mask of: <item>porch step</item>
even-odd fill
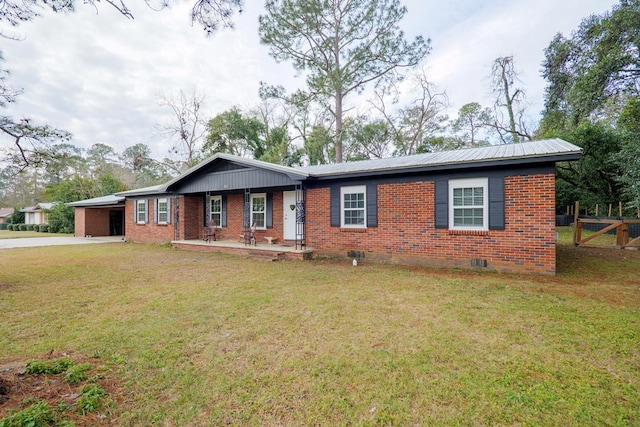
[[[262,259],[268,261],[274,262],[284,260],[286,257],[286,253],[282,252],[272,252],[256,250],[248,250],[248,254],[251,258]]]

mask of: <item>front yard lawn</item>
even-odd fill
[[[53,233],[30,231],[18,231],[0,230],[0,239],[30,238],[37,237],[70,237],[74,234],[57,233]]]
[[[636,425],[640,424],[640,251],[588,249],[559,244],[559,276],[543,277],[405,267],[325,261],[274,263],[226,255],[183,252],[156,245],[114,244],[11,250],[0,253],[0,361],[31,360],[52,351],[80,354],[118,376],[120,386],[109,395],[115,403],[104,422],[120,425]]]

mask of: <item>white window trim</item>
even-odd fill
[[[367,202],[366,185],[359,185],[357,186],[349,186],[341,187],[340,192],[340,212],[341,228],[367,228]],[[356,193],[363,193],[364,197],[364,224],[345,224],[345,219],[344,194],[354,194]]]
[[[136,202],[136,223],[141,224],[145,224],[147,223],[148,213],[148,204],[146,199],[137,199]],[[144,220],[140,222],[140,210],[139,208],[142,203],[145,207],[144,212]]]
[[[216,195],[218,196],[210,196],[209,206],[210,212],[210,216],[209,221],[210,225],[216,228],[221,228],[222,226],[222,221],[223,203],[222,196],[220,195]],[[213,225],[213,218],[214,212],[211,207],[211,203],[215,200],[219,200],[220,202],[220,213],[219,211],[220,218],[220,224],[219,226]]]
[[[251,223],[250,225],[252,226],[254,222],[254,218],[253,203],[254,198],[264,198],[264,211],[262,212],[264,215],[264,226],[260,227],[257,226],[256,229],[261,230],[265,230],[267,229],[266,224],[267,226],[267,197],[266,193],[254,193],[256,194],[251,194],[250,199],[250,215]]]
[[[457,179],[449,180],[449,196],[448,201],[449,213],[449,229],[454,230],[468,230],[485,231],[489,229],[488,188],[488,178]],[[454,212],[453,197],[454,189],[461,188],[473,188],[477,187],[483,187],[483,227],[471,226],[454,226]]]
[[[159,198],[158,197],[156,206],[158,210],[157,214],[157,218],[158,224],[168,224],[169,222],[169,199],[167,198]],[[161,222],[160,217],[160,203],[162,203],[163,201],[166,205],[166,220]]]

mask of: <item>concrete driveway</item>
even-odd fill
[[[88,238],[82,237],[46,237],[26,238],[4,239],[0,239],[0,249],[2,249],[36,247],[47,246],[68,245],[89,244],[111,243],[122,242],[122,236],[106,236],[102,237],[92,237]]]

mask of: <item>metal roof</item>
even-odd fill
[[[577,146],[560,139],[549,139],[544,140],[466,149],[420,154],[408,156],[323,165],[305,167],[300,169],[313,177],[336,176],[356,173],[399,170],[418,168],[430,168],[438,166],[451,165],[465,166],[470,164],[497,161],[504,161],[520,159],[541,159],[565,155],[572,157],[578,156],[581,152],[581,148]]]
[[[36,205],[29,207],[27,207],[20,209],[20,212],[33,212],[41,210],[49,210],[59,203],[60,202],[54,202],[50,203],[37,203]]]
[[[482,166],[528,162],[548,162],[578,159],[583,149],[579,147],[558,138],[552,139],[457,150],[428,153],[399,157],[304,167],[288,167],[257,160],[244,158],[224,153],[218,153],[183,173],[165,184],[142,188],[116,193],[116,196],[129,197],[169,193],[173,191],[172,187],[206,167],[216,160],[222,159],[252,168],[267,170],[284,174],[295,180],[304,180],[308,178],[330,179],[363,174],[389,173],[420,170],[459,169],[474,166]],[[74,203],[69,206],[82,206]]]
[[[164,186],[163,184],[159,185],[146,187],[115,193],[116,196],[134,196],[139,195],[156,194],[161,193]]]
[[[109,206],[121,204],[125,200],[125,196],[108,195],[89,199],[87,199],[74,202],[66,203],[67,206],[74,207],[101,206]]]

